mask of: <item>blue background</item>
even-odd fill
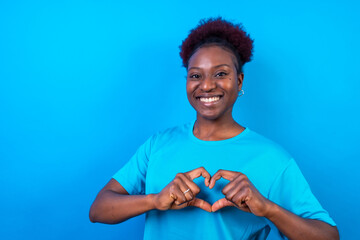
[[[245,66],[244,94],[235,105],[234,117],[242,124],[281,144],[294,156],[318,199],[336,221],[343,239],[359,239],[360,165],[359,62],[360,50],[360,7],[357,1],[219,1],[146,1],[134,3],[114,1],[0,1],[0,193],[0,239],[119,239],[124,236],[129,239],[142,239],[144,216],[137,217],[119,225],[91,224],[88,219],[89,208],[97,193],[148,137],[157,131],[193,120],[196,114],[187,101],[185,90],[185,71],[182,67],[178,47],[189,31],[204,17],[223,16],[227,19],[242,23],[255,41],[254,60]]]

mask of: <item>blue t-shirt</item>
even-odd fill
[[[335,226],[334,222],[321,206],[310,190],[309,186],[295,162],[287,152],[273,142],[247,128],[241,133],[233,138],[217,141],[204,141],[197,138],[193,135],[193,122],[178,127],[172,128],[156,134],[151,137],[140,147],[132,158],[113,177],[126,189],[129,194],[145,194],[158,193],[174,178],[177,173],[189,171],[202,166],[212,175],[221,169],[241,172],[245,174],[262,195],[284,208],[302,217],[307,218],[321,220]],[[210,213],[195,207],[187,207],[180,210],[172,210],[164,211],[152,210],[146,213],[146,221],[144,239],[164,239],[168,240],[185,239],[266,239],[270,231],[270,221],[263,217],[258,217],[250,213],[242,211],[234,207],[229,207]],[[193,180],[202,190],[197,196],[212,204],[217,200],[224,197],[220,190],[229,182],[223,179],[217,181],[214,188],[210,189],[204,185],[204,179],[201,177]]]

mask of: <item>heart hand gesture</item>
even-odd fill
[[[206,211],[211,212],[211,205],[207,202],[203,200],[195,197],[200,192],[200,188],[193,182],[193,179],[203,176],[205,179],[205,185],[209,187],[210,179],[210,174],[202,167],[184,173],[178,173],[174,179],[159,193],[155,195],[154,200],[155,208],[159,210],[178,209],[184,208],[188,206],[192,206],[200,208]]]
[[[209,186],[211,190],[214,186],[216,181],[222,178],[226,179],[230,181],[223,189],[222,192],[225,196],[225,198],[220,199],[215,202],[212,206],[212,211],[214,212],[224,207],[230,206],[234,206],[244,211],[252,213],[257,216],[265,216],[271,204],[271,202],[260,194],[259,192],[250,181],[247,176],[239,172],[230,171],[226,170],[218,170],[212,177]]]

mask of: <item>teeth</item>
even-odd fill
[[[218,96],[214,97],[208,98],[200,98],[200,101],[203,102],[214,102],[219,100],[221,98]]]

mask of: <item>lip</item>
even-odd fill
[[[209,98],[216,97],[220,97],[220,98],[224,96],[221,94],[210,94],[212,95],[206,94],[200,94],[198,95],[197,95],[194,97],[198,99],[203,98]]]

